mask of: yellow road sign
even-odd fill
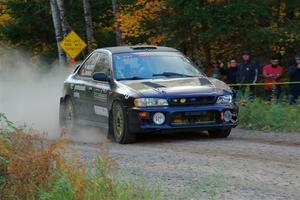
[[[80,52],[86,48],[87,44],[73,31],[71,31],[60,43],[61,48],[73,59],[77,57]]]

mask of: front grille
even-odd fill
[[[180,106],[197,105],[207,105],[214,104],[216,101],[216,97],[214,96],[199,96],[201,97],[196,97],[178,98],[172,98],[169,100],[169,104],[172,106]]]
[[[216,121],[217,111],[195,111],[191,112],[177,112],[172,114],[171,120],[171,124],[175,126],[178,125],[194,125],[207,124],[216,123]]]

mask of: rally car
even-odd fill
[[[63,94],[60,100],[60,125],[71,131],[78,124],[95,125],[106,129],[110,137],[120,144],[135,142],[138,133],[144,132],[146,133],[167,130],[182,130],[182,135],[187,130],[208,130],[209,136],[224,138],[230,135],[231,129],[237,125],[238,109],[233,100],[232,91],[226,84],[219,80],[207,77],[193,62],[177,50],[172,48],[153,46],[124,46],[98,49],[91,53],[74,71],[64,82]]]

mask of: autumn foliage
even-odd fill
[[[95,38],[94,46],[98,48],[119,45],[121,35],[121,45],[130,45],[147,44],[167,46],[177,48],[192,59],[206,67],[210,67],[211,60],[220,59],[224,62],[233,57],[240,58],[240,54],[243,49],[251,49],[254,57],[264,63],[269,61],[271,55],[279,52],[282,56],[282,66],[290,65],[291,58],[300,51],[300,1],[256,0],[242,0],[236,1],[214,0],[193,1],[175,0],[125,0],[113,1],[118,9],[114,12],[111,0],[102,1],[91,1],[92,24]],[[52,21],[50,6],[42,1],[10,0],[0,1],[0,42],[2,46],[24,47],[35,55],[43,55],[51,60],[56,58],[56,48],[54,28],[50,25]],[[83,14],[82,1],[65,1],[66,17],[68,21],[68,31],[73,30],[85,39],[85,24]],[[86,53],[77,58],[82,60],[86,55]]]
[[[7,23],[11,20],[11,16],[8,14],[8,10],[7,3],[1,2],[0,3],[0,25],[3,25]]]
[[[121,12],[117,13],[117,21],[115,25],[122,33],[122,40],[126,43],[131,44],[131,38],[137,38],[141,37],[148,38],[143,42],[148,44],[157,45],[162,42],[165,38],[164,34],[159,32],[159,30],[154,27],[149,28],[148,29],[144,23],[147,21],[153,21],[158,20],[160,12],[166,10],[165,3],[167,2],[164,0],[137,0],[134,4],[124,5]]]

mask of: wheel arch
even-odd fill
[[[60,98],[60,104],[61,104],[65,103],[68,98],[70,98],[72,97],[68,94],[64,95],[64,96]]]

